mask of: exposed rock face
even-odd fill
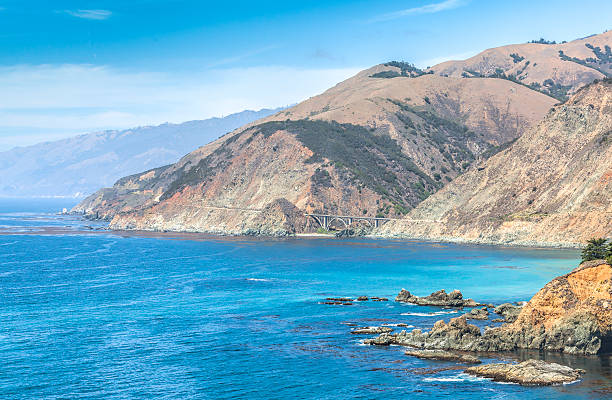
[[[501,363],[480,365],[468,368],[465,372],[476,376],[491,378],[495,381],[517,383],[523,385],[556,385],[573,382],[580,379],[584,371],[579,369],[573,369],[569,367],[554,363],[549,363],[538,360],[528,360],[517,364],[509,364]]]
[[[350,332],[352,334],[376,334],[387,333],[393,331],[393,329],[388,327],[363,327],[355,329]]]
[[[612,80],[584,87],[563,105],[555,106],[538,127],[527,132],[509,148],[492,157],[481,165],[468,171],[414,209],[405,220],[391,221],[377,230],[377,235],[454,241],[552,246],[578,246],[592,237],[604,237],[612,235]]]
[[[425,306],[435,306],[458,307],[474,307],[480,305],[471,299],[463,299],[462,293],[458,290],[454,290],[450,293],[446,293],[444,289],[435,292],[425,297],[419,297],[411,294],[408,290],[402,289],[395,299],[395,301],[408,303]]]
[[[602,260],[597,262],[582,265],[570,273],[552,280],[531,299],[522,309],[515,322],[497,328],[487,329],[482,334],[479,328],[466,322],[466,316],[451,319],[449,323],[437,321],[429,332],[422,332],[419,328],[410,332],[404,331],[393,334],[386,333],[365,343],[379,345],[395,344],[427,349],[475,351],[510,351],[519,348],[547,350],[578,354],[596,354],[612,351],[612,267]]]
[[[595,354],[612,350],[612,267],[603,260],[583,264],[568,274],[555,278],[536,294],[523,308],[515,322],[501,329],[503,333],[500,337],[513,336],[517,347],[534,348],[582,354]]]
[[[249,235],[278,236],[285,236],[304,231],[306,223],[303,213],[294,205],[284,198],[274,200],[274,201],[265,207],[262,212],[256,214],[245,233]]]
[[[465,315],[467,319],[471,319],[482,320],[488,319],[489,312],[488,311],[486,307],[482,308],[469,310],[471,311]]]
[[[517,318],[521,311],[522,307],[518,306],[509,303],[505,303],[495,307],[494,312],[502,316],[505,322],[514,322]]]
[[[451,352],[439,350],[408,350],[404,352],[406,355],[424,359],[457,362],[471,364],[477,364],[481,363],[481,360],[474,356],[466,354],[462,354]]]
[[[350,228],[344,229],[336,233],[335,236],[339,238],[347,237],[361,237],[366,236],[372,232],[372,228],[368,227],[360,226],[361,227],[357,227],[354,229]]]

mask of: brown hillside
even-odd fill
[[[579,91],[565,104],[555,107],[539,125],[524,135],[508,149],[495,155],[478,167],[471,170],[422,203],[408,217],[432,222],[418,222],[400,221],[385,225],[380,234],[439,239],[477,241],[501,243],[559,245],[574,245],[595,236],[610,236],[612,232],[612,83],[608,81],[593,84]]]
[[[187,230],[230,233],[270,232],[270,227],[261,230],[261,217],[254,216],[282,198],[303,211],[372,216],[400,217],[473,165],[495,153],[499,148],[515,139],[541,119],[557,100],[509,79],[449,77],[426,73],[404,63],[389,63],[373,67],[292,108],[237,130],[187,155],[176,164],[121,179],[113,188],[100,190],[73,209],[93,217],[112,219],[112,227],[125,229]],[[282,225],[304,230],[302,222],[287,221]],[[279,213],[287,220],[296,213]]]
[[[507,77],[514,77],[517,81],[535,88],[555,97],[563,99],[565,95],[575,93],[576,90],[594,80],[612,76],[612,31],[562,44],[544,44],[532,43],[511,45],[490,49],[482,52],[475,56],[463,61],[450,61],[442,63],[431,68],[436,74],[455,77],[499,76],[501,72]]]

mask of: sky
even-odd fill
[[[467,58],[487,48],[541,38],[567,41],[612,29],[612,0],[553,1],[425,0],[348,1],[338,0],[312,1],[96,0],[0,0],[0,150],[106,129],[120,129],[171,122],[175,123],[224,115],[248,109],[272,108],[297,103],[321,92],[361,70],[386,61],[401,60],[425,67],[447,60]]]

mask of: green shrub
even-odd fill
[[[524,60],[524,57],[521,56],[516,53],[511,53],[510,56],[513,60],[514,63],[518,63]]]
[[[608,244],[606,238],[592,238],[587,241],[587,245],[582,251],[581,255],[582,257],[582,261],[588,261],[601,259],[605,259],[612,256],[612,244]]]
[[[541,38],[537,40],[533,40],[527,43],[543,44],[547,44],[549,45],[556,44],[556,41],[549,41],[543,38]]]

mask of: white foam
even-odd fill
[[[267,282],[271,281],[269,279],[255,278],[246,278],[247,281],[252,281],[263,282]]]
[[[383,326],[394,327],[410,328],[414,328],[416,326],[411,325],[407,325],[401,324],[401,326],[397,323],[385,323],[381,325]]]
[[[461,382],[465,380],[466,379],[461,378],[457,376],[458,377],[450,377],[430,378],[424,378],[424,381],[429,382]]]
[[[437,311],[439,312],[427,313],[402,313],[399,315],[408,316],[423,316],[423,317],[440,315],[451,314],[455,314],[459,312],[457,311]]]
[[[489,380],[485,378],[472,376],[468,374],[464,373],[458,373],[460,374],[443,377],[436,377],[424,378],[424,381],[431,382],[471,382],[484,381]]]

